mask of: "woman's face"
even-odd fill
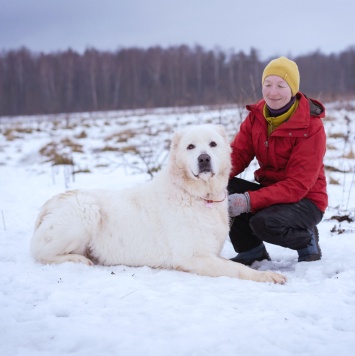
[[[262,94],[264,99],[266,103],[271,109],[276,110],[281,108],[290,102],[292,95],[291,89],[285,80],[280,77],[275,75],[271,75],[266,77],[263,84],[262,89]]]

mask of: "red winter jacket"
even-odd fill
[[[323,159],[326,148],[326,136],[321,118],[325,117],[325,107],[317,101],[308,98],[299,92],[297,96],[299,103],[297,109],[289,119],[274,130],[268,138],[267,131],[267,122],[263,115],[263,108],[266,102],[262,99],[256,105],[248,105],[247,108],[250,112],[240,126],[240,130],[231,144],[232,150],[232,166],[231,177],[239,174],[246,168],[255,157],[258,161],[260,168],[254,172],[255,180],[264,187],[256,191],[249,191],[252,213],[274,204],[289,203],[297,202],[303,198],[307,198],[316,204],[323,213],[328,205]]]

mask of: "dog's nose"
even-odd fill
[[[208,163],[210,162],[211,158],[208,154],[201,154],[198,158],[198,162],[201,164]]]
[[[198,165],[199,173],[206,173],[211,172],[211,157],[207,154],[200,154],[202,155],[198,156]]]

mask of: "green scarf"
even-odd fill
[[[296,110],[298,106],[298,100],[296,99],[294,103],[289,109],[289,110],[282,114],[276,117],[271,117],[269,111],[265,103],[263,110],[263,114],[265,118],[268,123],[268,136],[279,126],[284,122],[288,120]]]

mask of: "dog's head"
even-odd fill
[[[203,125],[192,125],[176,132],[173,137],[170,154],[170,167],[171,173],[185,180],[199,180],[208,181],[213,178],[217,179],[224,178],[227,182],[231,166],[230,156],[231,150],[230,145],[225,131],[223,127],[219,125],[214,125],[207,124]]]

